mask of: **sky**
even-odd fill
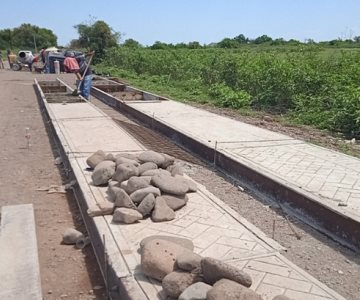
[[[44,1],[32,2],[19,0],[14,4],[8,5],[5,1],[0,7],[0,29],[17,27],[23,23],[28,23],[53,30],[58,38],[58,44],[65,46],[70,40],[78,37],[74,25],[87,22],[92,19],[103,20],[122,35],[121,42],[127,39],[135,39],[143,45],[151,45],[156,41],[177,44],[175,43],[197,41],[203,44],[218,42],[224,38],[232,38],[240,34],[250,38],[255,38],[264,34],[273,38],[296,39],[302,41],[313,39],[317,41],[331,40],[339,38],[345,39],[360,35],[360,0],[166,0],[103,0],[71,1],[67,0],[57,1]]]

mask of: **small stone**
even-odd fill
[[[171,176],[171,173],[169,171],[162,169],[152,169],[145,171],[141,174],[142,178],[144,176],[151,176],[151,177],[153,176],[162,174],[167,176]]]
[[[176,215],[174,211],[167,205],[165,200],[160,197],[157,197],[155,203],[155,207],[152,213],[152,220],[155,222],[169,221],[175,219]]]
[[[103,161],[98,164],[97,165],[94,170],[91,177],[92,177],[93,184],[96,186],[101,185],[109,183],[108,182],[114,174],[115,172],[115,163],[111,161]]]
[[[171,174],[173,176],[178,175],[182,176],[184,175],[184,171],[183,167],[182,167],[178,164],[174,164],[176,165],[172,165],[167,168],[167,169]]]
[[[131,194],[137,190],[150,186],[150,182],[146,180],[147,179],[141,177],[133,176],[127,181],[126,192],[129,194]]]
[[[165,160],[164,156],[159,153],[155,152],[156,151],[148,150],[150,151],[145,151],[140,154],[139,156],[139,160],[143,163],[148,162],[152,162],[156,164],[157,166],[161,166],[165,161]]]
[[[160,195],[160,191],[158,188],[151,186],[141,189],[138,190],[131,194],[130,197],[134,203],[140,203],[147,195],[151,193],[152,194],[155,196],[159,196]]]
[[[119,187],[116,193],[114,204],[117,207],[123,207],[127,208],[136,209],[136,207],[135,205],[128,194],[122,189],[120,188]]]
[[[102,150],[98,150],[89,157],[87,158],[86,162],[89,167],[93,169],[95,168],[97,164],[98,164],[104,160],[106,155]]]
[[[141,202],[138,207],[137,209],[143,216],[144,217],[151,214],[151,212],[153,209],[155,205],[155,198],[153,194],[148,194]]]
[[[273,122],[273,118],[267,115],[266,114],[263,118],[264,121],[269,122]]]
[[[152,162],[148,162],[141,164],[138,168],[140,176],[141,175],[146,171],[156,169],[159,167],[154,163]]]
[[[186,253],[179,255],[176,259],[176,263],[179,268],[185,271],[192,271],[196,269],[200,270],[201,266],[201,261],[202,257],[199,255],[195,253]]]
[[[120,208],[116,208],[113,217],[113,222],[117,223],[117,222],[129,224],[137,222],[137,221],[142,219],[142,215],[136,210],[122,207]]]
[[[130,153],[122,153],[115,155],[115,158],[123,157],[131,160],[136,160],[137,162],[138,158],[138,154]]]
[[[111,153],[108,154],[107,153],[104,160],[108,160],[111,161],[116,162],[116,160],[115,156]]]
[[[134,176],[138,176],[138,172],[137,167],[132,164],[126,163],[118,165],[117,165],[115,174],[113,176],[113,180],[120,182],[127,180],[131,177]]]
[[[197,187],[197,183],[192,180],[185,178],[184,177],[179,175],[177,175],[173,176],[179,180],[182,180],[184,183],[188,185],[188,189],[187,192],[196,192],[198,188]]]
[[[173,210],[175,211],[181,208],[187,204],[188,198],[186,194],[181,196],[171,195],[163,195],[159,196],[159,197],[164,199],[169,207]]]
[[[167,154],[163,153],[160,154],[164,157],[164,161],[161,165],[161,168],[165,169],[171,165],[173,165],[175,160],[175,158]]]
[[[179,297],[182,292],[188,287],[192,285],[194,283],[201,281],[201,279],[198,274],[194,274],[186,272],[180,271],[173,271],[164,277],[162,284],[163,289],[167,295],[175,298]]]
[[[48,290],[48,294],[52,294],[53,293],[52,290]]]
[[[116,165],[125,164],[123,163],[130,164],[131,164],[135,166],[136,167],[138,167],[140,165],[137,160],[130,159],[123,157],[117,157],[116,160]]]
[[[114,202],[116,197],[116,193],[120,190],[120,188],[117,181],[109,181],[108,185],[107,194],[108,197],[107,197],[109,201]]]
[[[341,276],[342,275],[345,273],[341,270],[338,270],[338,272]]]
[[[184,290],[181,294],[178,299],[181,300],[206,300],[207,296],[207,293],[211,288],[212,290],[212,286],[204,283],[202,282],[198,282],[191,285]]]
[[[184,195],[188,191],[189,187],[187,183],[185,181],[175,177],[169,176],[163,174],[159,174],[152,177],[151,183],[155,186],[159,188],[162,192],[170,194],[179,195]]]
[[[207,296],[207,300],[232,300],[236,299],[251,300],[262,300],[262,297],[250,289],[238,283],[228,279],[221,279],[215,283],[212,289],[208,291]]]
[[[201,269],[204,276],[205,282],[209,284],[213,284],[219,280],[224,278],[240,283],[246,287],[250,287],[252,283],[251,276],[237,268],[230,265],[217,259],[206,257],[201,260]]]
[[[73,228],[68,228],[64,231],[63,236],[63,243],[66,244],[76,244],[76,241],[79,239],[84,237],[82,233],[77,230]]]

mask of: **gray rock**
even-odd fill
[[[153,194],[148,194],[141,202],[138,207],[137,209],[143,216],[144,217],[151,214],[151,212],[153,209],[155,205],[155,198]]]
[[[195,253],[186,253],[179,255],[176,260],[176,263],[179,268],[185,271],[192,271],[196,269],[200,270],[201,268],[201,261],[202,257],[199,255]]]
[[[197,282],[201,281],[201,277],[200,277],[196,274],[180,271],[174,271],[165,276],[162,282],[162,286],[164,291],[168,296],[178,298],[184,290],[193,284]]]
[[[128,194],[122,189],[120,188],[118,188],[115,199],[114,204],[117,207],[123,207],[127,208],[136,209],[136,207],[135,205]]]
[[[208,291],[207,296],[207,300],[232,300],[236,299],[249,300],[262,300],[262,297],[250,289],[245,287],[239,283],[226,279],[221,279],[215,283],[212,289]]]
[[[138,161],[138,154],[130,153],[121,153],[116,155],[115,154],[115,158],[119,158],[120,157],[126,158],[131,160],[135,160]]]
[[[142,215],[136,210],[128,208],[120,207],[122,208],[116,208],[113,217],[113,222],[118,223],[116,222],[124,223],[128,224],[137,222],[137,221],[142,219]]]
[[[217,259],[206,257],[201,260],[201,269],[204,276],[204,281],[209,284],[213,284],[219,280],[224,278],[240,283],[246,287],[250,287],[252,283],[251,276],[237,268],[230,265]]]
[[[278,295],[276,296],[271,300],[292,300],[292,299],[287,297],[287,296],[282,295]]]
[[[130,197],[134,203],[140,203],[145,197],[146,196],[151,193],[152,194],[155,196],[159,196],[160,195],[160,191],[158,188],[151,186],[141,189],[138,190],[131,194]]]
[[[66,244],[76,244],[77,240],[84,238],[84,235],[80,232],[73,228],[67,228],[63,234],[63,243]]]
[[[161,239],[155,239],[150,240],[146,242],[142,248],[141,255],[141,266],[142,270],[145,275],[160,281],[168,274],[174,271],[175,263],[177,256],[185,252],[189,252],[191,251],[177,244]]]
[[[174,211],[167,205],[165,200],[160,197],[157,197],[155,202],[155,206],[151,217],[154,222],[170,221],[171,220],[175,219],[176,215]]]
[[[168,195],[164,194],[160,196],[158,196],[164,199],[169,207],[173,210],[175,211],[181,208],[187,204],[188,199],[187,195],[178,196],[174,195]]]
[[[182,168],[179,164],[175,164],[170,166],[166,169],[171,173],[172,176],[178,175],[182,176],[184,175],[184,171],[183,166]]]
[[[109,181],[108,186],[107,193],[108,197],[107,197],[109,201],[114,202],[116,197],[116,192],[119,191],[120,187],[119,189],[118,182],[116,181]]]
[[[89,167],[93,169],[97,166],[96,165],[105,160],[106,154],[101,150],[99,150],[97,151],[87,158],[86,162]]]
[[[152,162],[148,162],[141,164],[138,168],[140,176],[141,175],[146,171],[156,169],[159,167],[154,163]]]
[[[96,165],[96,166],[92,174],[92,178],[93,184],[97,186],[100,185],[107,184],[108,182],[114,174],[115,172],[115,163],[111,161],[103,161]]]
[[[171,176],[171,173],[169,171],[162,169],[151,169],[146,171],[141,174],[142,178],[144,176],[151,176],[163,174],[164,175]]]
[[[108,160],[111,161],[116,162],[116,160],[115,156],[111,153],[108,154],[107,153],[104,159],[104,160]]]
[[[181,300],[206,300],[207,296],[207,293],[211,288],[212,290],[212,286],[204,283],[202,282],[198,282],[191,285],[184,290],[181,294],[178,299]]]
[[[131,164],[137,167],[140,165],[136,160],[130,159],[123,157],[117,157],[116,160],[116,165],[125,164],[123,163],[130,164]]]
[[[127,181],[126,192],[129,194],[131,194],[137,190],[148,187],[150,186],[150,182],[144,178],[135,176],[133,176]]]
[[[152,235],[154,236],[149,236],[140,241],[140,247],[141,251],[146,243],[151,241],[155,239],[158,239],[171,242],[176,244],[191,251],[195,250],[194,249],[194,245],[192,241],[188,239],[184,238],[176,237],[172,236],[160,235]]]
[[[164,161],[161,165],[161,168],[165,169],[171,165],[173,165],[175,160],[175,158],[167,154],[163,153],[160,154],[164,157]]]
[[[134,176],[138,176],[138,171],[137,167],[132,164],[125,163],[123,164],[117,165],[116,171],[114,175],[113,176],[113,180],[120,182],[127,180],[131,177]]]
[[[149,150],[141,153],[138,158],[143,163],[148,162],[152,162],[156,164],[157,166],[161,166],[165,161],[165,160],[164,156],[159,153],[156,152],[151,150]]]
[[[170,194],[179,195],[184,195],[189,190],[189,186],[188,185],[182,178],[169,176],[163,174],[159,174],[152,177],[151,183],[155,186],[159,188],[162,192]]]
[[[173,176],[179,180],[182,180],[184,183],[188,185],[188,191],[186,192],[196,192],[198,188],[197,187],[197,183],[192,180],[182,177],[184,176],[178,175]]]

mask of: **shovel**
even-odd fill
[[[81,80],[80,80],[78,85],[72,93],[73,96],[78,96],[80,93],[80,88],[85,76],[84,76],[87,72],[92,60],[92,59],[94,55],[94,51],[91,55],[91,56],[84,72]]]

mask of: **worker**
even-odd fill
[[[79,66],[79,70],[75,72],[76,75],[79,81],[82,81],[80,87],[79,86],[80,92],[80,93],[85,99],[89,100],[92,83],[92,71],[90,67],[86,61],[86,59],[84,55],[81,55],[76,57]],[[93,56],[95,52],[94,51],[89,53],[86,56]]]
[[[10,68],[12,68],[14,63],[16,62],[16,56],[9,48],[7,51],[7,56]]]
[[[4,65],[2,57],[2,54],[0,50],[0,69],[4,69]]]
[[[79,72],[79,65],[75,57],[75,56],[74,52],[70,51],[67,51],[65,54],[66,57],[64,61],[64,68],[66,73],[75,73]]]

